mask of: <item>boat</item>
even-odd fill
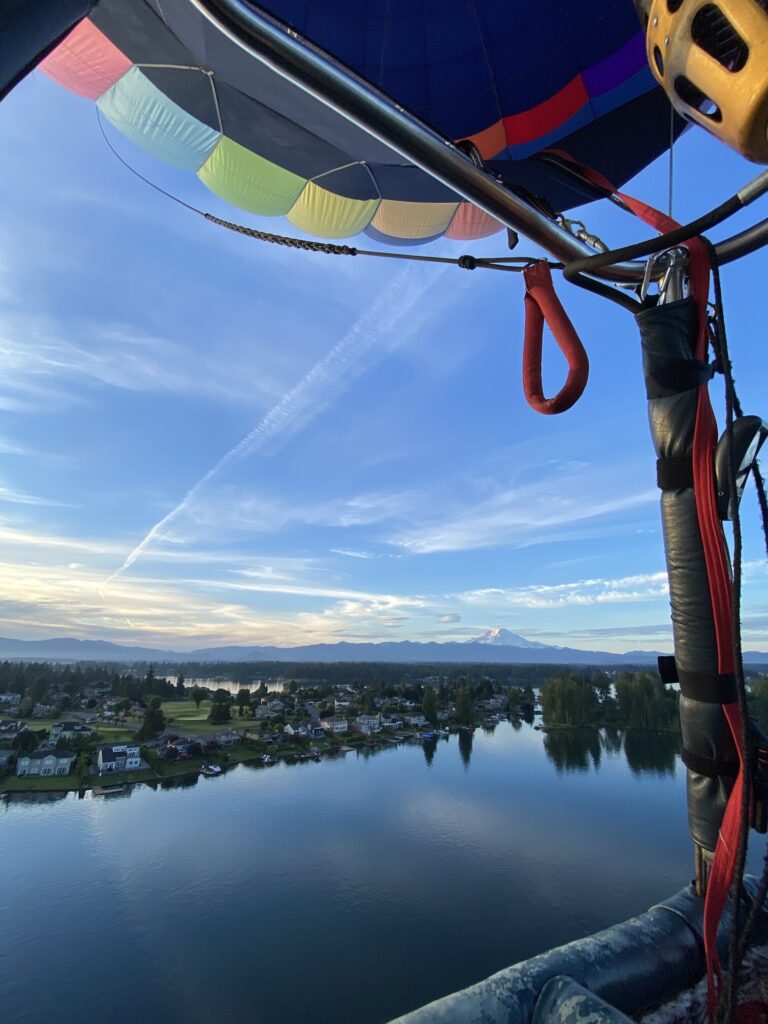
[[[745,893],[762,891],[742,876],[737,853],[751,827],[765,833],[768,742],[744,719],[745,695],[738,634],[739,545],[732,570],[722,522],[738,523],[741,498],[750,475],[762,487],[756,459],[768,431],[760,416],[741,413],[731,371],[718,267],[747,257],[768,244],[768,220],[758,220],[711,244],[703,237],[768,193],[768,174],[758,174],[720,204],[684,226],[619,189],[669,147],[689,123],[700,126],[750,160],[768,164],[768,91],[765,87],[768,8],[750,0],[592,0],[587,26],[579,0],[529,0],[524,4],[422,4],[370,34],[358,3],[312,0],[312,17],[298,20],[291,0],[267,0],[268,11],[244,0],[196,0],[189,4],[134,0],[64,0],[56,4],[29,1],[0,8],[0,96],[38,64],[53,80],[98,103],[103,116],[139,145],[196,175],[211,191],[254,214],[286,214],[319,241],[274,234],[182,204],[189,214],[250,241],[341,257],[436,260],[464,271],[520,271],[525,289],[522,391],[534,412],[562,415],[580,399],[589,378],[588,356],[554,290],[552,272],[633,316],[639,331],[652,445],[656,453],[675,652],[658,663],[664,683],[679,684],[695,883],[642,916],[506,971],[403,1018],[411,1024],[476,1021],[548,1024],[577,1009],[585,1019],[613,1021],[654,1008],[706,973],[710,1016],[735,1017],[725,997],[739,987],[738,963],[731,965],[732,986],[724,985],[726,902],[749,908]],[[567,213],[578,205],[614,202],[653,228],[656,236],[613,249]],[[446,236],[477,240],[502,230],[515,253],[521,232],[547,254],[487,258],[415,255],[408,247]],[[541,381],[544,322],[569,363],[561,390],[547,398]],[[715,371],[723,373],[726,430],[719,436],[709,396],[709,381]],[[398,252],[365,250],[336,241],[364,232]],[[120,157],[129,172],[176,200]],[[760,925],[766,909],[759,901],[748,913]],[[752,819],[745,812],[750,786],[756,795]],[[735,913],[734,940],[747,938]],[[162,89],[151,76],[160,67]]]
[[[124,783],[119,783],[112,785],[100,786],[93,786],[91,791],[93,796],[109,796],[124,792],[128,789],[128,785]]]
[[[203,764],[200,770],[202,774],[208,777],[215,777],[222,774],[222,769],[220,766],[213,764]]]
[[[276,758],[269,754],[264,753],[259,760],[261,764],[265,766],[269,766],[273,765],[277,763]]]

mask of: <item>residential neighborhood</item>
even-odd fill
[[[460,674],[426,675],[396,684],[375,678],[334,681],[334,666],[323,666],[324,679],[301,681],[282,677],[261,678],[241,687],[225,680],[186,679],[181,675],[162,675],[149,665],[142,674],[112,669],[99,680],[98,669],[40,665],[23,668],[2,663],[0,675],[0,789],[11,790],[26,786],[60,789],[107,788],[166,777],[245,761],[261,764],[329,756],[444,735],[450,730],[472,728],[492,716],[533,710],[533,689],[507,685],[488,676],[472,679]]]

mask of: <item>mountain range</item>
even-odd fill
[[[373,643],[325,643],[291,647],[263,646],[232,646],[212,647],[183,652],[66,637],[37,640],[23,640],[0,637],[0,659],[12,659],[67,661],[195,663],[200,662],[360,662],[558,664],[567,665],[624,665],[655,664],[659,651],[632,651],[622,654],[599,651],[587,651],[530,641],[504,628],[496,627],[479,636],[463,642],[423,642],[405,641]],[[744,652],[744,661],[748,664],[768,664],[768,652]]]

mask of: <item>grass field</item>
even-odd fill
[[[76,791],[80,786],[80,775],[75,773],[65,776],[51,776],[43,777],[39,776],[23,777],[9,776],[0,783],[0,790],[10,792],[33,791],[64,791],[71,790]]]
[[[244,728],[254,724],[252,719],[239,718],[236,707],[232,709],[232,721],[215,725],[207,721],[212,701],[206,700],[201,703],[199,710],[192,701],[167,701],[162,704],[162,708],[168,727],[182,733],[195,734],[203,736],[223,731],[229,728]]]

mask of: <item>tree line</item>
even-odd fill
[[[667,730],[679,729],[678,706],[678,692],[663,684],[658,676],[650,672],[622,672],[614,679],[603,673],[561,672],[543,684],[541,691],[541,707],[544,724],[548,726],[607,726]]]

